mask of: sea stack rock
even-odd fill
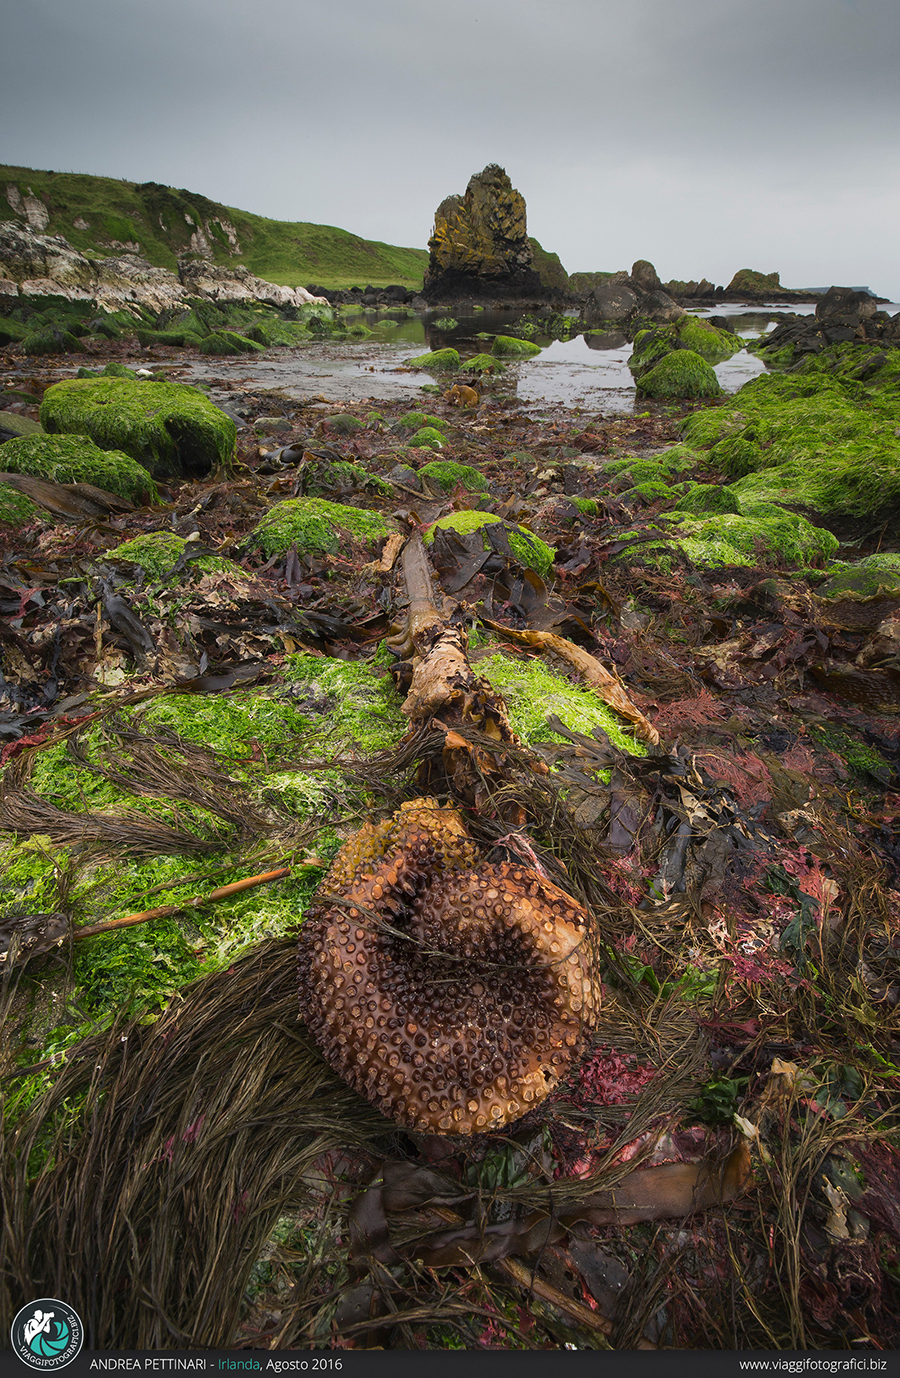
[[[513,186],[504,169],[492,163],[470,179],[464,197],[454,194],[444,199],[436,211],[433,234],[429,241],[430,259],[423,290],[426,300],[433,301],[473,297],[545,299],[552,295],[533,268],[533,251],[527,236],[525,199]]]

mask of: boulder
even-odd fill
[[[81,434],[54,435],[39,433],[11,439],[4,443],[0,452],[0,462],[4,473],[29,475],[63,484],[89,484],[138,504],[159,500],[159,494],[145,467],[123,452],[107,447],[97,447],[88,436]]]
[[[721,395],[722,389],[711,365],[696,352],[689,349],[678,349],[666,354],[653,368],[643,374],[636,380],[639,393],[645,396],[659,398],[688,398],[709,397]]]
[[[816,304],[815,315],[817,320],[828,324],[853,326],[854,331],[861,321],[869,319],[875,315],[877,310],[876,300],[867,292],[847,287],[831,286],[822,298]]]
[[[692,300],[703,300],[722,295],[724,289],[718,288],[704,277],[699,282],[695,280],[686,281],[682,280],[672,280],[664,284],[664,289],[671,297]]]
[[[136,253],[124,253],[99,260],[94,264],[95,276],[92,295],[99,305],[110,312],[137,305],[158,312],[180,305],[185,295],[176,275],[168,270],[153,265]]]
[[[635,286],[648,293],[653,292],[663,291],[664,289],[653,264],[646,260],[638,260],[632,265],[631,278]]]
[[[497,297],[527,296],[546,297],[551,290],[544,285],[534,267],[534,251],[527,235],[525,199],[513,186],[505,170],[491,163],[482,172],[471,177],[464,197],[454,194],[445,198],[436,211],[433,232],[429,242],[430,258],[423,289],[424,296],[430,301],[451,297],[490,295]]]
[[[803,356],[818,353],[828,346],[850,341],[874,340],[891,348],[900,344],[900,316],[891,317],[878,309],[877,302],[869,293],[852,288],[832,286],[817,302],[814,316],[785,315],[755,348],[768,365],[789,366],[799,361]]]
[[[663,323],[676,321],[685,314],[684,310],[663,290],[653,265],[644,259],[634,263],[632,275],[621,269],[595,286],[587,298],[582,313],[586,326],[614,324],[627,328],[650,322]]]
[[[233,460],[236,436],[236,424],[194,387],[155,379],[137,381],[116,377],[65,380],[47,389],[40,407],[40,419],[46,433],[88,436],[102,449],[123,451],[158,477],[202,477],[216,469],[228,470]]]
[[[585,310],[585,319],[590,323],[604,321],[616,322],[624,321],[637,312],[640,299],[638,293],[625,283],[614,283],[611,279],[594,289],[588,298]]]

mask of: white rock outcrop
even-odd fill
[[[189,296],[224,301],[257,300],[278,306],[289,305],[327,304],[324,298],[313,296],[302,287],[290,288],[266,282],[242,266],[223,268],[207,262],[183,261],[177,274],[153,265],[136,253],[128,252],[102,259],[89,259],[60,236],[46,236],[16,221],[0,222],[0,279],[5,285],[3,292],[30,296],[59,295],[71,300],[95,300],[102,309],[113,311],[139,305],[158,311],[183,303]]]

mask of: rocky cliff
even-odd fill
[[[102,308],[111,312],[134,305],[145,306],[157,312],[196,297],[227,301],[259,300],[280,306],[287,305],[299,306],[324,300],[301,288],[289,288],[266,282],[239,265],[229,269],[201,261],[182,261],[178,274],[153,265],[133,251],[95,260],[79,252],[64,237],[41,235],[32,228],[14,221],[0,223],[0,296],[60,296],[70,300],[94,300]]]

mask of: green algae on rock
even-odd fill
[[[723,485],[703,483],[690,484],[687,491],[676,502],[674,511],[707,515],[742,512],[739,499],[730,485]]]
[[[694,413],[683,423],[682,432],[689,445],[706,450],[705,462],[740,482],[735,486],[741,496],[782,504],[828,520],[856,519],[900,508],[900,438],[897,434],[900,408],[888,389],[878,394],[858,383],[847,383],[827,375],[810,372],[761,376],[744,385],[734,397],[716,409]]]
[[[820,564],[838,550],[838,540],[828,531],[813,525],[803,517],[775,505],[760,502],[743,504],[740,513],[723,512],[703,518],[671,513],[668,518],[677,524],[675,539],[693,563],[707,566],[785,564],[796,567]]]
[[[426,353],[406,361],[406,367],[425,370],[447,370],[458,369],[460,365],[460,356],[456,349],[448,347],[439,350]]]
[[[259,547],[267,557],[286,554],[294,544],[298,550],[337,555],[346,544],[347,537],[363,545],[371,546],[384,539],[396,529],[396,523],[378,514],[312,497],[285,500],[276,504],[266,513],[247,538],[246,544]]]
[[[171,573],[180,560],[189,544],[184,538],[171,531],[147,532],[107,551],[109,557],[134,563],[149,577],[159,580]],[[204,572],[232,572],[243,577],[245,573],[241,567],[232,561],[218,557],[206,555],[199,558],[196,562],[197,567]]]
[[[93,370],[83,366],[79,368],[76,374],[76,378],[119,377],[135,380],[139,379],[136,371],[118,361],[111,361],[101,370]]]
[[[847,564],[835,571],[828,580],[816,589],[818,596],[830,599],[847,598],[865,599],[875,597],[882,593],[900,594],[900,554],[878,552],[854,564]]]
[[[483,492],[488,490],[489,485],[479,470],[471,466],[441,460],[429,462],[419,470],[420,475],[433,482],[445,492],[450,493],[457,487],[461,487],[470,492]]]
[[[652,481],[664,481],[695,470],[700,462],[698,454],[687,445],[674,445],[659,454],[640,458],[632,457],[611,462],[604,467],[603,474],[631,481],[632,485]]]
[[[5,433],[7,437],[17,437],[29,435],[43,434],[43,428],[36,422],[27,417],[8,411],[0,411],[0,437]],[[2,469],[2,462],[0,462],[0,469]]]
[[[11,439],[2,446],[2,462],[5,472],[26,474],[63,483],[88,483],[140,505],[160,500],[157,490],[145,467],[118,450],[98,448],[90,438],[84,435],[41,434]]]
[[[209,828],[210,815],[190,802],[191,778],[180,743],[206,754],[210,766],[230,780],[235,797],[244,794],[253,823],[243,841],[223,831],[214,861],[213,884],[224,884],[303,856],[311,846],[326,859],[336,848],[344,814],[360,810],[359,788],[344,779],[340,762],[395,746],[409,727],[392,681],[364,665],[310,656],[291,656],[284,685],[205,696],[166,694],[137,709],[124,706],[117,725],[95,724],[81,732],[78,759],[62,744],[36,752],[30,788],[51,806],[78,815],[90,811],[181,822],[184,834]],[[152,1017],[188,982],[222,968],[253,944],[297,928],[321,875],[319,869],[303,870],[271,886],[237,895],[198,911],[187,902],[209,890],[211,856],[186,853],[94,855],[88,847],[55,845],[48,836],[19,840],[7,833],[0,840],[0,881],[8,901],[50,913],[60,908],[59,876],[67,875],[65,911],[77,928],[163,903],[186,903],[184,913],[75,944],[73,975],[77,991],[77,1018],[57,993],[69,979],[63,962],[41,972],[27,1025],[27,1065],[60,1051],[102,1027],[123,1010]],[[151,797],[116,785],[96,770],[108,748],[127,751],[127,734],[136,730],[172,759],[171,797]],[[307,751],[321,755],[326,745],[332,764],[325,770],[305,770],[295,762]],[[161,887],[166,891],[162,901],[148,897]]]
[[[205,338],[194,332],[187,330],[149,330],[139,329],[136,333],[138,341],[142,346],[158,345],[169,348],[201,347]]]
[[[498,335],[494,338],[493,349],[493,355],[502,358],[528,358],[533,357],[541,353],[541,347],[531,341],[508,336]]]
[[[349,435],[365,429],[365,423],[359,418],[348,413],[339,413],[325,418],[324,425],[329,432],[345,435]]]
[[[640,331],[635,336],[633,351],[628,362],[629,369],[643,390],[642,379],[673,351],[690,350],[711,365],[724,361],[744,347],[744,342],[737,336],[687,314],[672,324]]]
[[[445,420],[417,410],[413,410],[402,415],[398,419],[397,424],[407,430],[414,432],[426,427],[432,428],[443,433],[447,428],[448,424]]]
[[[369,488],[385,497],[391,498],[395,494],[392,485],[383,479],[351,461],[331,460],[317,456],[305,462],[302,470],[304,490],[310,497],[333,493],[344,493],[352,489],[358,490]]]
[[[42,518],[45,514],[32,500],[9,485],[4,483],[0,483],[0,524],[12,526],[21,526]]]
[[[504,371],[506,366],[499,360],[497,356],[485,353],[480,353],[465,361],[465,370],[480,373],[498,373]]]
[[[406,443],[409,448],[426,448],[434,450],[442,449],[445,438],[443,432],[431,426],[425,426],[414,433]]]
[[[205,338],[201,340],[198,347],[201,354],[229,357],[244,354],[261,354],[266,349],[264,345],[233,330],[219,330],[213,332]]]
[[[87,435],[103,449],[123,451],[158,476],[199,477],[217,468],[229,470],[235,454],[236,424],[197,389],[187,385],[155,379],[136,381],[114,377],[66,380],[47,389],[40,408],[40,419],[47,432]]]
[[[34,356],[84,352],[84,347],[80,339],[69,332],[64,330],[47,330],[27,335],[22,342],[23,351],[26,355]]]
[[[525,528],[508,523],[491,513],[471,510],[466,510],[449,514],[437,520],[427,529],[424,539],[426,545],[433,543],[435,528],[445,529],[464,534],[480,529],[490,524],[500,522],[505,527],[510,550],[520,564],[535,571],[543,578],[549,573],[556,554],[555,550]],[[485,549],[489,547],[485,538]]]
[[[555,715],[572,731],[590,734],[594,727],[600,727],[615,745],[634,755],[646,756],[648,749],[623,726],[621,718],[594,693],[550,669],[539,660],[515,658],[498,653],[478,659],[476,668],[504,698],[513,730],[529,745],[544,741],[565,740],[547,725],[548,716]]]
[[[692,349],[676,349],[666,355],[649,370],[638,377],[637,384],[639,393],[646,396],[661,398],[665,397],[680,398],[709,397],[721,395],[723,390],[710,364]]]

